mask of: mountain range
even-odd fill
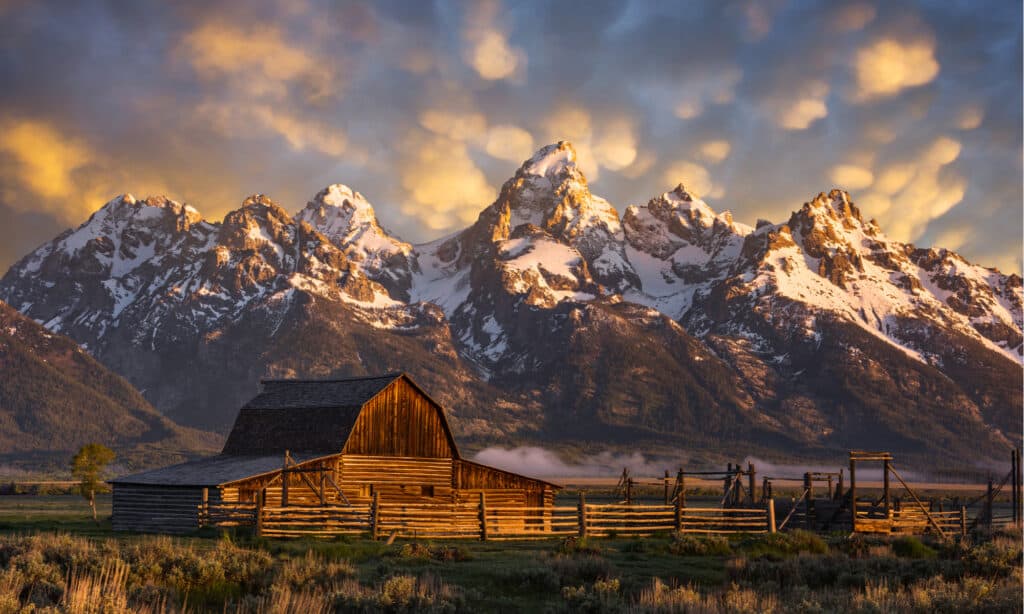
[[[0,281],[0,298],[53,333],[67,335],[105,366],[129,380],[162,414],[186,426],[225,433],[241,403],[256,392],[260,377],[320,377],[406,370],[450,410],[458,435],[472,447],[491,443],[546,442],[590,448],[624,445],[697,460],[744,452],[825,459],[851,448],[889,449],[918,465],[969,466],[1002,457],[1012,445],[1020,445],[1024,294],[1020,276],[974,265],[948,249],[920,248],[888,238],[874,220],[865,220],[848,193],[837,190],[815,195],[780,224],[761,220],[752,228],[712,209],[683,184],[619,215],[613,204],[591,193],[570,143],[546,145],[520,167],[470,227],[427,244],[412,245],[383,230],[369,201],[346,185],[330,185],[292,216],[266,195],[254,194],[220,222],[206,221],[196,209],[163,197],[112,199],[85,222],[26,255]]]

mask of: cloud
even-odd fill
[[[360,157],[348,148],[348,140],[342,130],[311,118],[291,114],[282,109],[266,104],[239,105],[219,102],[207,102],[197,106],[196,115],[206,120],[215,130],[224,135],[239,138],[250,138],[254,136],[276,135],[284,139],[293,150],[300,151],[311,150],[334,157],[348,154],[349,161],[356,162]]]
[[[958,114],[957,121],[957,127],[961,130],[968,131],[973,130],[979,127],[984,119],[985,113],[983,108],[977,105],[971,105],[966,107]]]
[[[84,143],[64,136],[48,123],[31,120],[6,122],[0,142],[0,150],[12,156],[17,166],[14,170],[14,179],[37,195],[45,199],[68,198],[78,189],[72,175],[91,162],[94,155]]]
[[[209,21],[201,24],[183,37],[179,48],[200,78],[208,82],[227,80],[234,89],[252,96],[282,99],[288,95],[288,87],[293,85],[299,88],[305,100],[312,102],[339,95],[341,84],[332,70],[333,59],[319,57],[307,48],[287,43],[278,27],[261,24],[246,27],[223,21]]]
[[[534,151],[534,140],[529,132],[511,124],[500,124],[492,127],[488,130],[485,151],[490,155],[498,159],[514,162],[522,162],[531,156]]]
[[[737,85],[741,81],[743,74],[742,70],[736,66],[730,65],[711,72],[702,72],[683,82],[677,89],[675,96],[677,101],[673,109],[676,117],[687,120],[696,118],[702,115],[707,107],[711,105],[720,105],[732,102],[735,98]]]
[[[833,15],[832,24],[834,28],[839,31],[849,32],[861,30],[875,19],[877,13],[875,7],[866,3],[849,4],[841,8]]]
[[[621,474],[623,467],[628,468],[633,476],[659,477],[665,469],[679,463],[651,462],[640,453],[620,454],[606,451],[591,455],[572,463],[564,461],[554,451],[534,446],[526,446],[511,448],[495,446],[482,450],[474,456],[474,461],[526,475],[542,477],[603,477],[614,478]]]
[[[795,98],[785,99],[776,103],[775,117],[778,125],[788,130],[804,130],[817,120],[825,117],[829,114],[826,101],[829,91],[829,85],[821,81],[812,81],[797,90]]]
[[[713,163],[717,163],[721,162],[727,158],[731,150],[731,146],[728,140],[721,139],[715,139],[702,143],[699,150],[702,157],[709,162]]]
[[[402,213],[415,217],[433,231],[447,230],[460,228],[473,221],[481,210],[495,199],[496,191],[488,182],[486,177],[470,156],[466,144],[437,134],[426,134],[414,129],[402,142],[402,151],[406,154],[400,165],[400,181],[409,201],[401,205]]]
[[[893,96],[908,88],[919,86],[931,82],[939,74],[940,66],[935,57],[935,43],[930,37],[920,37],[914,40],[902,40],[894,38],[881,38],[857,51],[854,61],[855,76],[858,88],[854,96],[854,102],[863,102]]]
[[[116,167],[82,138],[71,135],[49,122],[36,119],[7,118],[0,121],[0,159],[7,158],[0,166],[0,200],[15,209],[28,212],[45,212],[55,217],[63,224],[79,224],[90,214],[118,193],[140,188],[151,193],[169,193],[164,183],[151,177],[134,174],[129,178],[124,169]]]
[[[443,135],[458,141],[466,141],[479,139],[487,132],[487,120],[482,114],[474,112],[461,112],[438,109],[430,109],[420,113],[419,118],[420,125],[437,134]]]
[[[833,182],[843,189],[852,190],[858,190],[866,188],[872,185],[874,178],[873,174],[871,170],[850,164],[841,164],[832,168],[830,175]]]
[[[721,198],[725,193],[724,188],[715,184],[706,168],[694,162],[686,160],[679,160],[670,165],[663,174],[663,183],[667,186],[674,186],[681,183],[689,190],[700,197]]]
[[[595,157],[600,165],[614,171],[619,171],[631,165],[637,157],[637,142],[632,125],[628,120],[618,119],[604,124],[593,148]]]
[[[948,168],[959,156],[962,144],[948,136],[941,136],[917,151],[912,159],[897,163],[880,172],[879,181],[862,201],[863,208],[869,215],[878,217],[883,229],[897,240],[914,241],[922,236],[931,222],[943,216],[962,201],[967,189],[967,181],[957,172]]]
[[[466,61],[476,72],[480,78],[487,80],[500,80],[512,78],[525,69],[527,57],[523,49],[511,45],[506,34],[498,27],[500,3],[495,0],[488,0],[477,3],[467,16],[467,23],[463,32],[464,42],[464,56]]]

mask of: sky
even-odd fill
[[[782,221],[821,190],[846,188],[866,218],[875,218],[890,238],[950,248],[981,264],[1020,273],[1024,217],[1022,201],[1022,20],[1020,0],[821,1],[639,0],[429,2],[375,2],[256,0],[245,2],[60,2],[0,1],[0,272],[33,248],[72,227],[119,193],[161,194],[192,205],[216,221],[253,193],[265,193],[293,213],[331,182],[348,184],[372,201],[382,225],[409,242],[426,241],[467,226],[495,198],[501,185],[534,150],[563,138],[572,141],[592,190],[624,211],[682,183],[741,222]]]

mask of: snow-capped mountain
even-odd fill
[[[405,368],[422,380],[456,413],[456,424],[469,436],[657,441],[664,445],[711,446],[725,434],[737,445],[818,450],[885,445],[913,454],[986,445],[994,453],[1021,439],[1022,279],[968,263],[951,251],[924,249],[890,240],[874,222],[864,220],[846,192],[819,194],[782,224],[743,225],[710,207],[682,185],[620,215],[611,204],[591,192],[569,142],[545,146],[519,168],[470,228],[431,243],[413,246],[384,231],[365,197],[340,183],[323,189],[294,218],[264,195],[253,195],[221,222],[204,221],[195,209],[163,198],[117,197],[81,225],[24,257],[0,282],[0,297],[50,329],[70,335],[106,364],[135,383],[158,408],[190,424],[223,429],[261,375],[325,375]]]

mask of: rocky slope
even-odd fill
[[[157,407],[185,423],[223,430],[261,376],[367,373],[387,369],[407,369],[452,410],[462,436],[482,442],[524,439],[613,441],[731,451],[783,449],[812,456],[832,455],[845,447],[887,447],[920,460],[945,454],[952,462],[969,463],[980,447],[995,458],[1021,437],[1022,290],[1020,277],[969,264],[950,251],[920,249],[888,239],[841,191],[819,194],[780,225],[760,221],[754,229],[715,212],[682,185],[619,216],[612,204],[591,193],[568,142],[546,146],[522,165],[471,227],[444,239],[413,247],[383,230],[366,198],[344,185],[329,185],[293,217],[263,195],[254,195],[219,223],[204,221],[194,209],[162,198],[115,198],[82,225],[23,258],[0,282],[0,297],[50,329],[72,336],[106,364],[138,386]]]
[[[68,338],[51,332],[0,302],[0,423],[0,460],[8,465],[39,467],[49,465],[65,468],[74,452],[85,443],[96,442],[106,444],[118,453],[118,463],[130,467],[140,467],[180,460],[186,457],[211,452],[219,443],[219,437],[178,426],[155,410],[127,381],[106,369]]]

